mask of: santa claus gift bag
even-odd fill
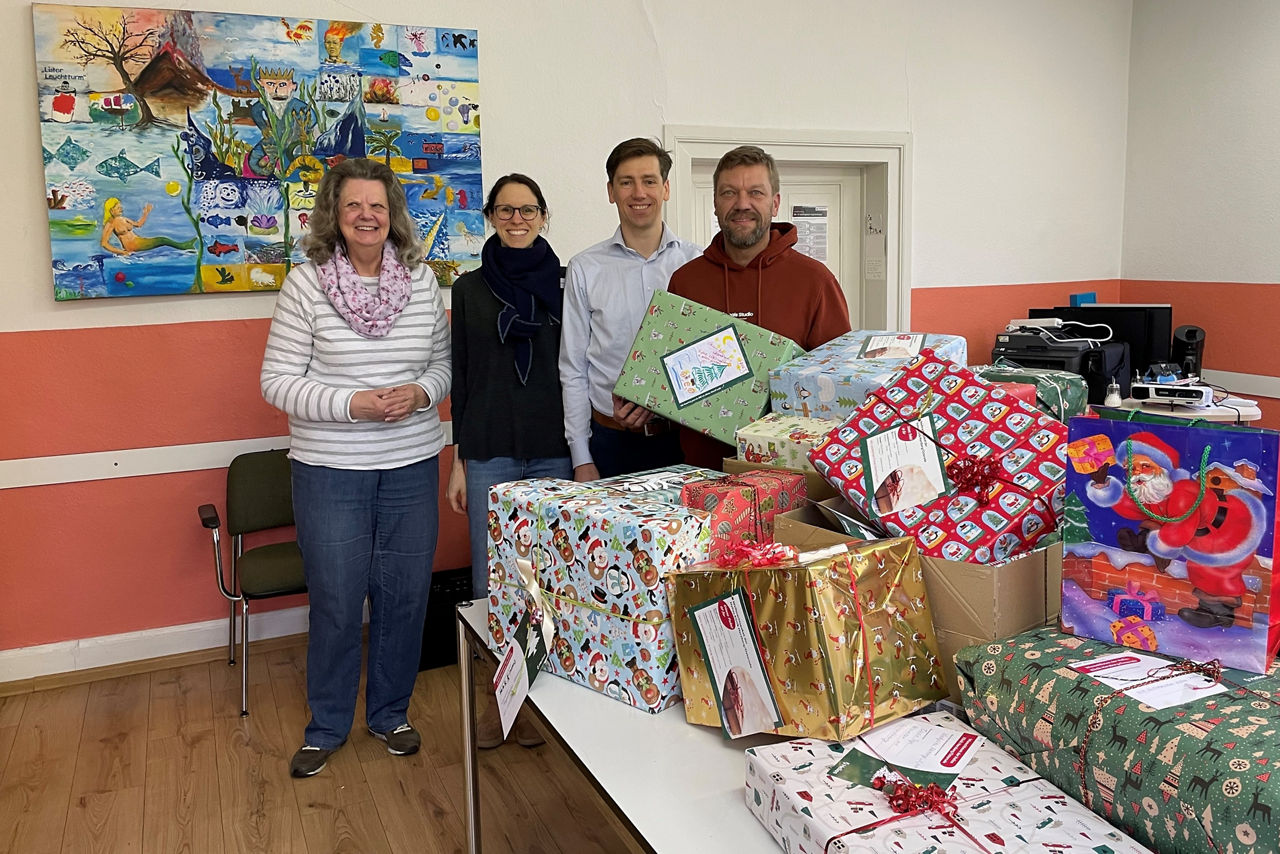
[[[1280,432],[1113,410],[1100,410],[1100,418],[1077,417],[1070,419],[1064,538],[1062,625],[1067,632],[1203,662],[1217,659],[1225,666],[1265,673],[1280,645],[1280,611],[1276,604],[1280,578],[1275,574],[1277,469],[1280,464]]]

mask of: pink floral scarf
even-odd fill
[[[366,338],[381,338],[388,334],[413,293],[409,270],[397,260],[395,244],[388,240],[384,245],[378,288],[373,294],[366,288],[342,247],[336,247],[330,260],[318,266],[320,284],[333,307],[354,332]]]

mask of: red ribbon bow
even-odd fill
[[[998,481],[1001,467],[999,460],[996,456],[990,456],[979,459],[966,454],[957,457],[946,466],[947,474],[960,492],[974,491],[979,505],[987,505],[990,499],[988,494]]]
[[[883,777],[877,777],[871,782],[874,788],[883,790],[893,811],[900,814],[916,814],[932,811],[949,818],[957,814],[958,804],[954,794],[950,794],[935,783],[930,783],[925,786],[907,783],[889,782]]]
[[[797,558],[798,554],[795,548],[778,543],[766,544],[740,544],[722,554],[716,561],[717,566],[724,568],[733,567],[748,561],[754,567],[777,566]]]

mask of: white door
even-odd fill
[[[781,200],[776,220],[794,223],[797,228],[797,250],[825,264],[841,284],[848,305],[852,328],[860,328],[864,315],[864,289],[862,279],[862,244],[859,227],[863,214],[862,191],[862,168],[857,166],[833,166],[779,163]],[[706,246],[719,229],[714,212],[712,180],[714,162],[695,162],[693,172],[696,209],[703,213],[695,219],[695,235],[689,239]]]

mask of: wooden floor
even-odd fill
[[[423,737],[423,751],[412,757],[393,757],[363,729],[364,706],[358,707],[352,737],[318,776],[300,781],[290,778],[287,765],[306,725],[304,645],[264,652],[252,658],[249,718],[239,716],[239,670],[222,662],[175,668],[0,698],[0,852],[18,854],[69,852],[190,852],[289,852],[465,852],[458,668],[453,666],[420,673],[409,713]],[[486,852],[631,852],[639,850],[570,759],[551,744],[527,750],[513,743],[480,754],[483,847]]]

